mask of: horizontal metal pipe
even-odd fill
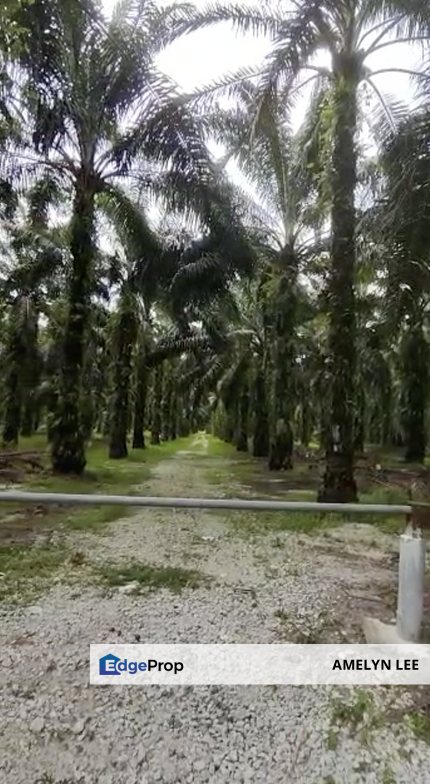
[[[51,504],[76,506],[105,505],[115,505],[145,507],[157,507],[240,510],[293,511],[320,513],[324,512],[345,513],[372,513],[388,515],[407,515],[412,513],[412,507],[407,505],[366,504],[350,503],[341,504],[329,503],[234,499],[230,498],[216,499],[155,497],[143,496],[108,495],[86,494],[72,494],[33,492],[3,491],[0,495],[0,502],[20,502],[32,504]]]

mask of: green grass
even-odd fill
[[[54,574],[64,562],[67,554],[65,550],[61,548],[48,546],[34,546],[13,545],[13,546],[0,546],[0,572],[5,576],[0,579],[0,601],[7,599],[16,594],[23,598],[36,595],[45,587],[52,578]]]
[[[108,455],[108,444],[101,439],[95,439],[87,450],[87,465],[83,477],[64,477],[51,475],[29,474],[21,488],[32,491],[43,491],[55,493],[137,495],[136,488],[149,479],[152,467],[162,460],[172,456],[180,450],[189,447],[193,439],[180,439],[155,446],[150,445],[144,450],[130,450],[128,457],[121,460],[109,460]],[[39,523],[47,527],[60,523],[73,529],[95,529],[135,511],[134,507],[103,505],[77,508],[67,507],[50,509]],[[19,449],[26,450],[34,449],[39,451],[48,466],[49,460],[45,436],[39,434],[30,438],[20,439]],[[26,511],[21,504],[4,504],[0,505],[0,513],[4,515]]]
[[[345,514],[325,513],[317,514],[309,512],[270,512],[263,510],[256,512],[239,512],[233,511],[229,513],[227,519],[237,533],[248,534],[263,534],[272,531],[294,531],[298,533],[311,534],[340,527],[352,521],[372,525],[385,533],[398,533],[403,531],[405,526],[404,518],[400,515],[389,517],[377,514]],[[290,495],[289,500],[303,500],[303,496],[292,499]]]
[[[206,456],[224,458],[229,462],[218,468],[215,464],[208,469],[205,475],[209,483],[223,488],[223,496],[230,482],[243,487],[248,493],[251,488],[259,498],[276,499],[290,501],[316,501],[317,493],[315,487],[292,489],[291,484],[296,477],[301,486],[309,473],[308,463],[296,463],[292,471],[268,476],[267,472],[262,470],[261,461],[253,458],[248,453],[237,453],[233,445],[224,443],[212,435],[207,435],[209,448]],[[228,519],[236,531],[242,533],[262,533],[272,531],[293,531],[312,534],[314,532],[335,528],[351,521],[373,525],[385,533],[397,533],[403,531],[405,522],[402,515],[387,516],[373,513],[366,514],[348,513],[337,514],[294,512],[270,512],[261,510],[257,513],[249,512],[232,512],[228,514]],[[377,486],[368,492],[361,493],[359,501],[363,503],[380,504],[408,504],[407,491],[396,487],[381,487]],[[285,479],[289,484],[291,489],[270,482],[270,478]],[[229,497],[240,495],[240,489],[231,489],[226,493]],[[389,458],[393,463],[393,457],[390,453]]]
[[[426,712],[416,710],[418,711],[413,711],[406,716],[406,724],[412,731],[417,738],[424,741],[428,744],[430,744],[430,715]]]
[[[242,453],[238,453],[234,445],[221,440],[211,434],[207,433],[205,437],[207,445],[207,450],[204,455],[212,458],[216,457],[225,458],[237,458]]]
[[[396,779],[394,773],[391,768],[387,765],[386,765],[383,772],[381,784],[396,784]]]
[[[239,471],[242,465],[250,466],[251,468],[258,463],[251,457],[249,453],[238,452],[236,448],[233,444],[227,443],[207,432],[204,437],[204,442],[201,444],[196,443],[193,447],[193,451],[199,460],[211,460],[215,461],[217,458],[226,460],[229,467],[231,462],[236,467]],[[195,435],[191,444],[196,439]]]
[[[369,691],[362,689],[357,689],[352,698],[348,703],[339,700],[335,700],[332,704],[332,727],[339,727],[343,728],[348,727],[351,732],[357,732],[360,728],[361,742],[365,745],[369,745],[374,731],[382,728],[384,724],[385,720],[383,713],[377,709],[373,697]]]
[[[292,531],[309,534],[325,529],[331,529],[343,525],[344,521],[339,515],[329,514],[318,514],[299,512],[272,512],[261,510],[256,512],[246,511],[232,511],[228,513],[228,521],[237,534],[265,534],[271,532]]]
[[[175,593],[179,593],[183,588],[196,588],[207,582],[207,578],[200,572],[196,570],[190,570],[174,567],[158,567],[142,564],[133,564],[127,567],[108,566],[100,567],[98,571],[107,585],[112,586],[121,586],[136,582],[143,588],[154,590],[165,588]]]
[[[328,733],[327,740],[327,749],[334,752],[337,750],[339,743],[339,732],[334,729],[335,728],[330,728]]]
[[[135,462],[140,463],[145,462],[149,464],[157,463],[164,459],[174,456],[177,452],[182,450],[186,451],[190,450],[192,444],[195,439],[194,435],[183,438],[178,438],[173,441],[168,441],[158,445],[150,445],[150,434],[145,435],[147,447],[142,450],[135,449],[135,450],[130,449],[127,460],[130,464]],[[117,463],[122,461],[111,461],[109,462]]]
[[[409,503],[407,492],[401,488],[393,487],[382,488],[378,487],[360,495],[360,503],[369,504],[408,505]],[[385,533],[394,534],[403,532],[405,525],[405,515],[394,515],[388,516],[381,514],[363,513],[355,517],[356,521],[365,524],[370,524],[375,526],[381,531]],[[353,515],[346,515],[344,520],[348,521]]]
[[[348,704],[337,699],[333,704],[332,722],[338,723],[342,726],[349,725],[352,729],[356,729],[363,722],[365,715],[374,712],[374,701],[371,695],[366,690],[358,689],[351,700]]]

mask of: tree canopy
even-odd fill
[[[55,473],[83,473],[86,445],[93,437],[105,438],[110,457],[121,460],[132,448],[144,448],[147,430],[155,443],[204,427],[268,462],[270,470],[289,470],[300,447],[318,449],[325,466],[318,498],[322,501],[356,501],[355,462],[368,443],[403,446],[406,460],[423,462],[428,441],[429,355],[429,224],[430,119],[428,53],[430,13],[425,3],[314,0],[252,6],[215,3],[199,9],[187,3],[160,8],[156,3],[123,0],[108,17],[97,0],[20,0],[2,5],[2,94],[0,104],[0,314],[1,418],[4,445],[9,446],[37,430],[46,432]],[[157,55],[176,38],[227,20],[240,32],[270,36],[271,49],[259,69],[245,68],[187,96],[157,67]],[[384,96],[377,79],[386,69],[370,70],[370,55],[406,41],[422,46],[422,59],[415,69],[394,68],[410,75],[418,99],[412,113],[398,96]],[[242,189],[228,174],[228,162],[234,160],[250,186]],[[305,118],[298,131],[293,123],[299,96],[306,102]],[[371,155],[362,140],[365,122],[374,136]],[[223,147],[219,160],[209,150],[213,140]]]

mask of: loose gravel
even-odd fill
[[[109,593],[89,578],[84,566],[82,580],[70,584],[66,574],[31,606],[1,611],[0,728],[0,781],[11,784],[186,784],[205,782],[212,784],[291,784],[298,781],[313,784],[388,784],[392,782],[430,783],[430,748],[402,727],[376,724],[366,714],[356,729],[336,723],[335,700],[354,699],[355,690],[314,687],[94,687],[89,685],[89,644],[138,641],[152,643],[195,642],[262,643],[288,641],[362,641],[356,615],[377,585],[390,589],[392,576],[385,564],[391,544],[381,537],[380,558],[366,561],[360,526],[354,543],[337,534],[309,538],[294,533],[245,535],[232,526],[229,514],[166,510],[147,510],[106,527],[104,534],[70,533],[60,541],[72,550],[82,552],[91,566],[139,560],[143,563],[197,568],[211,578],[210,584],[175,595],[165,590],[135,596],[113,588]],[[206,478],[210,460],[198,460],[205,442],[198,442],[193,451],[160,463],[144,491],[151,495],[217,495],[216,489]],[[340,556],[335,537],[356,553],[356,559]],[[382,701],[386,690],[361,690]]]

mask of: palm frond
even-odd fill
[[[265,59],[263,72],[257,84],[257,105],[260,109],[277,98],[281,90],[287,95],[294,87],[296,78],[303,66],[307,65],[310,59],[323,44],[331,48],[333,42],[330,37],[330,30],[324,19],[321,0],[310,0],[302,5],[296,4],[290,17],[284,20],[277,33],[271,50]]]
[[[406,103],[397,97],[386,93],[381,92],[370,75],[366,80],[375,95],[376,100],[370,112],[366,112],[366,120],[375,139],[380,143],[391,136],[399,127],[400,123],[406,119],[409,115],[410,109]]]
[[[153,368],[160,364],[167,359],[179,356],[185,353],[193,353],[198,352],[208,347],[208,340],[206,336],[198,334],[185,337],[179,333],[173,332],[170,336],[166,336],[155,345],[148,352],[145,359],[148,368]]]
[[[10,181],[6,180],[0,180],[0,216],[4,219],[9,221],[14,217],[18,204],[18,196]]]
[[[103,192],[98,195],[98,204],[100,208],[111,222],[126,252],[128,269],[128,276],[135,287],[143,297],[152,301],[160,289],[167,284],[173,273],[171,256],[155,230],[150,224],[141,204],[135,202],[122,188],[107,184]]]
[[[54,171],[48,171],[44,177],[37,181],[29,191],[27,195],[29,203],[29,216],[32,223],[39,225],[46,225],[48,218],[49,208],[56,205],[63,196],[63,192],[61,180]]]
[[[158,236],[150,224],[142,206],[131,198],[123,188],[110,184],[106,184],[101,193],[97,195],[97,203],[100,209],[112,223],[121,241],[127,248],[133,259],[140,257],[143,251],[150,257],[158,257],[162,251]]]
[[[201,8],[197,8],[191,4],[179,6],[176,12],[172,13],[170,17],[170,28],[174,37],[185,35],[222,22],[229,22],[237,32],[244,34],[250,34],[276,37],[284,20],[284,15],[280,12],[269,10],[269,6],[262,4],[255,6],[251,6],[244,4],[230,4],[212,3]]]

